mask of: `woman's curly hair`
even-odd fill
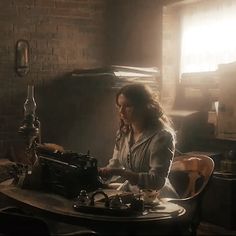
[[[143,84],[139,83],[132,83],[134,84],[130,84],[123,87],[117,92],[116,97],[116,103],[118,106],[118,97],[122,94],[128,99],[134,108],[134,113],[135,111],[137,115],[143,116],[146,127],[163,127],[172,128],[172,123],[171,121],[165,113],[159,101],[158,96],[156,93],[152,92],[152,90],[147,86]],[[125,124],[121,119],[120,121],[120,129],[121,133],[128,133],[130,129],[129,125]]]

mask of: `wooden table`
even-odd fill
[[[155,210],[153,210],[147,214],[142,215],[122,216],[117,216],[82,213],[74,210],[73,205],[74,201],[55,194],[22,189],[6,182],[0,185],[0,193],[7,197],[16,205],[32,211],[38,214],[64,222],[92,228],[94,230],[103,234],[122,235],[127,234],[138,235],[157,234],[163,230],[168,230],[173,229],[173,226],[178,226],[179,220],[185,213],[185,209],[178,205],[168,202],[162,202],[161,200],[159,207]]]

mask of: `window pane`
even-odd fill
[[[225,1],[210,1],[205,2],[183,7],[181,21],[182,32],[181,43],[181,73],[212,71],[216,70],[219,64],[232,62],[236,60],[236,1],[227,0]]]

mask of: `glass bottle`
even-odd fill
[[[34,86],[32,85],[28,85],[27,92],[27,96],[26,100],[24,104],[24,115],[25,117],[29,115],[33,115],[31,116],[35,117],[36,105],[36,103],[34,97]]]

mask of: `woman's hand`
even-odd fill
[[[98,170],[98,174],[103,178],[108,179],[112,177],[113,176],[122,176],[122,174],[124,171],[124,169],[113,168],[103,167],[104,168],[99,168]]]
[[[115,168],[102,167],[104,168],[100,168],[98,171],[99,174],[102,178],[107,179],[111,178],[113,176],[119,176],[123,177],[128,180],[131,184],[137,184],[138,180],[138,174],[130,171],[126,171],[123,167],[123,169]]]

